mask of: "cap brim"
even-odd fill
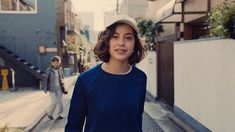
[[[123,23],[128,25],[132,27],[137,33],[139,32],[138,29],[136,22],[134,19],[126,15],[118,15],[114,16],[110,16],[108,20],[108,22],[107,22],[105,27],[107,28],[114,24],[119,23]]]

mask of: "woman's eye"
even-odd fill
[[[112,38],[118,38],[118,36],[117,35],[113,35]]]
[[[124,37],[128,40],[132,40],[134,38],[132,36],[131,36]]]

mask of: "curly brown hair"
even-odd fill
[[[105,62],[109,62],[110,57],[109,50],[109,41],[111,38],[115,33],[117,26],[124,24],[125,23],[116,23],[108,27],[103,31],[99,33],[98,37],[98,41],[95,47],[94,48],[94,52],[101,61]],[[137,32],[133,29],[132,29],[134,34],[135,42],[134,47],[134,51],[130,57],[129,58],[129,64],[133,65],[140,62],[142,60],[143,60],[146,54],[146,50],[142,44],[138,36]]]

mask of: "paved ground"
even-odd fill
[[[160,103],[156,102],[155,103],[151,102],[146,102],[145,105],[145,112],[148,113],[149,116],[160,126],[163,131],[168,132],[183,132],[185,131],[181,129],[178,125],[171,121],[168,115],[172,114],[172,113],[162,106]]]
[[[44,109],[41,109],[49,106],[49,102],[44,100],[49,100],[49,96],[45,95],[42,91],[36,90],[32,88],[24,88],[18,91],[19,92],[12,93],[8,91],[1,91],[0,94],[0,127],[4,127],[6,125],[9,127],[16,127],[25,128],[31,124],[35,119],[39,117],[42,112],[43,114]]]
[[[34,88],[22,88],[16,92],[4,91],[0,91],[0,132],[3,127],[7,125],[11,130],[10,132],[14,132],[15,128],[19,131],[16,132],[24,131],[37,132],[63,132],[67,120],[65,116],[65,118],[61,120],[49,120],[45,114],[45,110],[49,107],[50,101],[49,95],[42,92],[42,90],[37,90]],[[153,102],[146,100],[145,107],[145,111],[143,115],[143,132],[160,132],[164,131],[169,132],[180,132],[185,131],[168,117],[173,117],[175,118],[173,113],[165,108],[161,103],[157,102]],[[70,100],[73,89],[74,83],[77,77],[75,76],[65,78],[65,84],[69,91],[68,95],[63,96],[65,111],[68,112]]]
[[[37,123],[39,118],[44,114],[45,110],[49,107],[50,101],[49,95],[44,93],[42,90],[38,90],[37,88],[21,88],[16,92],[4,91],[0,90],[0,132],[2,128],[7,127],[11,129],[13,131],[16,127],[18,130],[22,130],[30,127],[36,124]],[[71,76],[73,77],[68,77],[65,79],[65,83],[66,87],[69,87],[75,81],[77,77],[75,76]]]
[[[49,118],[45,116],[41,122],[33,131],[34,132],[64,132],[64,128],[67,120],[67,118],[61,120],[59,119],[54,120],[50,120]],[[146,112],[144,112],[143,117],[143,132],[163,132],[163,131],[155,121],[155,120],[150,117]],[[66,112],[66,118],[67,116],[67,114],[69,106],[69,101],[71,100],[65,99],[64,102]]]
[[[37,126],[37,127],[33,129],[33,132],[64,132],[64,128],[67,121],[67,116],[72,93],[73,91],[73,85],[70,89],[69,87],[69,94],[63,97],[63,101],[65,113],[65,118],[61,120],[59,119],[54,120],[50,120],[47,116],[44,116],[41,121]],[[152,117],[151,117],[145,112],[144,111],[143,118],[143,131],[146,132],[162,132],[162,130]],[[147,101],[146,103],[148,103]]]

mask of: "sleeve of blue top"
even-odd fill
[[[65,127],[65,132],[82,132],[85,118],[86,118],[87,112],[87,107],[86,94],[82,80],[78,77],[77,81],[75,85],[72,97],[70,104],[70,106],[67,123]]]
[[[146,89],[145,89],[144,88],[144,93],[141,98],[140,103],[140,111],[139,109],[140,113],[139,115],[140,115],[138,118],[141,128],[142,128],[142,115],[144,111],[144,105],[145,101]],[[143,84],[145,88],[146,88],[146,84],[147,78],[145,74],[144,80],[144,84]]]

